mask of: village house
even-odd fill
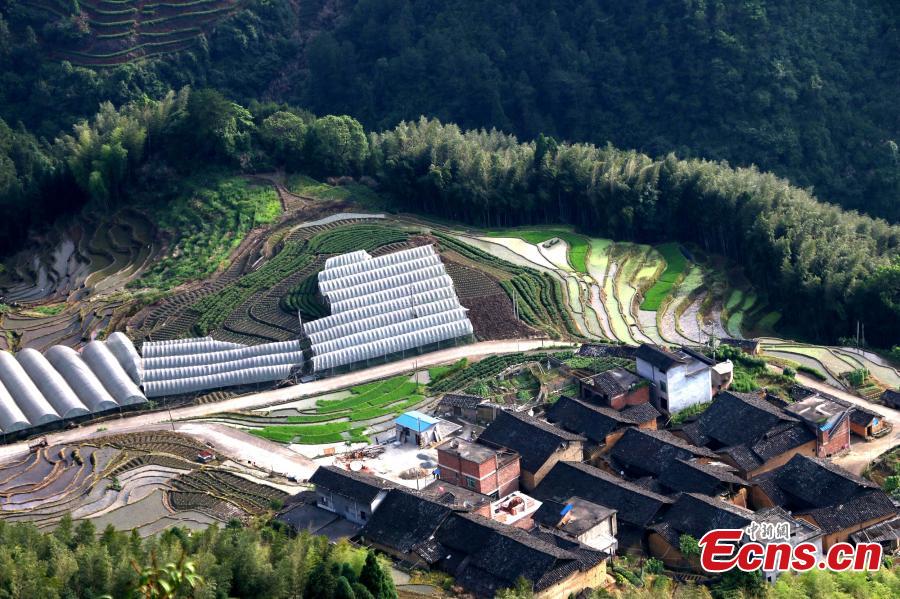
[[[715,452],[720,460],[736,468],[738,476],[748,480],[762,473],[785,464],[794,454],[815,455],[817,437],[805,423],[764,399],[757,394],[726,391],[718,395],[709,407],[694,421],[684,425],[678,433],[694,445],[705,447]]]
[[[520,528],[504,525],[477,515],[454,513],[443,522],[422,552],[430,557],[432,566],[448,572],[454,577],[454,582],[476,597],[493,598],[501,589],[514,587],[520,578],[530,580],[534,599],[566,599],[588,589],[602,586],[606,578],[606,565],[609,555],[553,532],[538,530],[528,532]]]
[[[427,567],[432,563],[427,552],[428,543],[444,521],[454,511],[452,507],[408,489],[394,488],[389,491],[381,503],[380,509],[375,512],[358,534],[358,538],[361,543],[383,552],[413,567]]]
[[[886,406],[892,408],[896,409],[900,409],[900,389],[886,389],[881,396],[881,403]]]
[[[900,516],[893,518],[865,528],[850,535],[850,541],[853,543],[879,543],[883,548],[884,555],[900,555]]]
[[[583,436],[571,433],[530,416],[508,411],[500,411],[496,418],[480,435],[479,442],[495,448],[503,448],[516,452],[520,457],[520,486],[527,491],[534,489],[558,461],[583,460],[584,444],[586,440]]]
[[[408,411],[395,419],[396,439],[401,443],[410,443],[420,447],[429,447],[441,442],[460,429],[460,425],[416,411]]]
[[[898,511],[888,495],[875,483],[846,471],[827,460],[797,454],[786,464],[754,479],[750,497],[751,506],[756,510],[777,506],[787,509],[795,517],[804,519],[821,529],[824,535],[822,545],[825,552],[835,543],[848,540],[852,534],[895,517]]]
[[[648,381],[634,374],[623,368],[617,367],[595,375],[579,379],[578,383],[580,400],[616,410],[621,410],[628,406],[647,404],[650,400],[650,389]]]
[[[708,461],[717,459],[717,455],[708,449],[691,445],[668,431],[630,428],[626,431],[608,454],[610,467],[621,475],[632,478],[657,477],[668,468],[671,463],[677,459],[688,460],[696,458]]]
[[[692,568],[699,571],[699,563],[696,556],[685,556],[681,549],[680,536],[687,535],[698,541],[707,532],[714,529],[742,529],[754,522],[755,516],[752,511],[703,494],[683,493],[667,511],[660,521],[649,527],[650,533],[648,538],[649,552],[652,556],[662,560],[669,568]]]
[[[585,447],[586,457],[590,460],[603,451],[608,451],[628,428],[656,429],[659,412],[648,403],[627,406],[620,410],[598,405],[566,396],[561,396],[554,404],[549,407],[545,415],[548,421],[572,433],[583,435],[587,440]]]
[[[793,384],[790,390],[791,397],[795,405],[802,404],[813,407],[823,413],[828,412],[835,413],[842,410],[850,411],[849,426],[850,432],[864,439],[868,440],[886,435],[892,430],[892,425],[883,415],[874,410],[798,384]]]
[[[715,362],[703,355],[685,348],[673,351],[654,345],[642,344],[635,354],[638,375],[651,382],[650,399],[654,406],[664,413],[673,414],[692,406],[710,402],[712,397],[712,387],[711,368]]]
[[[439,479],[497,499],[517,490],[519,486],[520,466],[520,457],[516,452],[503,448],[489,447],[479,443],[456,438],[444,442],[437,447],[438,459],[437,475]]]
[[[422,496],[457,511],[465,511],[489,516],[492,498],[472,490],[438,479],[436,479],[419,491]]]
[[[316,506],[334,513],[354,523],[362,525],[368,521],[384,499],[393,484],[386,480],[370,474],[349,471],[333,466],[320,466],[313,474],[309,482],[315,486]]]
[[[595,467],[578,462],[558,462],[534,491],[533,495],[544,502],[553,501],[563,504],[573,497],[579,497],[592,503],[617,510],[618,548],[622,551],[643,550],[644,529],[656,519],[660,512],[667,506],[672,503],[672,499]]]
[[[657,483],[667,493],[697,493],[707,495],[743,507],[747,507],[747,497],[749,493],[750,484],[736,475],[736,469],[721,462],[713,462],[705,463],[697,459],[676,458],[668,463],[658,476]]]
[[[851,415],[853,411],[852,407],[833,402],[819,395],[813,395],[803,400],[787,405],[784,410],[806,422],[816,433],[816,445],[815,456],[822,458],[829,457],[843,453],[850,449]]]
[[[544,502],[533,515],[534,524],[555,530],[583,544],[611,555],[615,554],[617,547],[616,537],[618,530],[616,510],[608,507],[591,502],[579,497],[571,497],[563,502],[549,500]]]

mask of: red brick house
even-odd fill
[[[650,387],[647,381],[623,368],[617,367],[599,374],[579,380],[580,398],[584,401],[618,410],[631,406],[650,403]]]
[[[850,446],[851,418],[852,408],[831,401],[819,395],[813,395],[801,401],[788,405],[784,410],[804,421],[814,430],[816,437],[816,457],[824,458],[839,454],[849,450]]]
[[[492,448],[478,443],[459,439],[452,439],[438,446],[438,479],[497,499],[519,489],[520,457],[516,452],[501,448]]]

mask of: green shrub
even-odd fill
[[[802,365],[797,366],[797,371],[811,376],[821,381],[827,381],[827,376],[819,370],[810,366]]]

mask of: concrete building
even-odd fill
[[[562,502],[554,501],[545,501],[533,516],[535,524],[556,530],[590,547],[613,555],[618,547],[616,537],[618,530],[616,510],[578,497],[572,497]]]
[[[503,448],[494,448],[475,442],[454,438],[437,447],[438,457],[438,479],[496,498],[503,497],[519,489],[520,457],[516,452]]]
[[[427,415],[418,411],[410,411],[401,415],[395,420],[396,438],[401,443],[410,443],[420,447],[428,447],[441,442],[461,428],[461,426],[442,419]]]
[[[685,349],[671,351],[657,346],[645,344],[639,347],[636,353],[637,374],[651,382],[650,399],[654,406],[664,413],[673,414],[697,404],[708,403],[712,398],[712,386],[711,367],[715,363],[701,354]]]

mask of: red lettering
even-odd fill
[[[882,546],[878,543],[859,543],[856,547],[856,555],[853,569],[856,571],[874,571],[880,568],[882,560]]]
[[[790,568],[792,551],[792,546],[788,543],[772,543],[767,545],[764,558],[763,568],[769,571],[773,570],[786,571]]]
[[[852,567],[853,563],[853,559],[845,556],[853,553],[853,546],[845,542],[841,542],[832,546],[829,550],[827,558],[827,564],[829,568],[834,571],[844,571]]]
[[[702,569],[710,573],[721,573],[730,570],[735,566],[737,559],[734,555],[735,551],[735,545],[743,537],[743,531],[739,529],[720,529],[707,532],[699,541],[701,551],[700,560]]]
[[[738,551],[737,561],[737,565],[739,569],[745,572],[749,572],[759,570],[762,566],[764,562],[763,557],[765,550],[762,544],[757,542],[750,542],[740,547]]]
[[[812,543],[804,542],[797,545],[794,549],[794,554],[791,568],[796,571],[801,572],[813,569],[817,562],[817,558],[818,548]]]

